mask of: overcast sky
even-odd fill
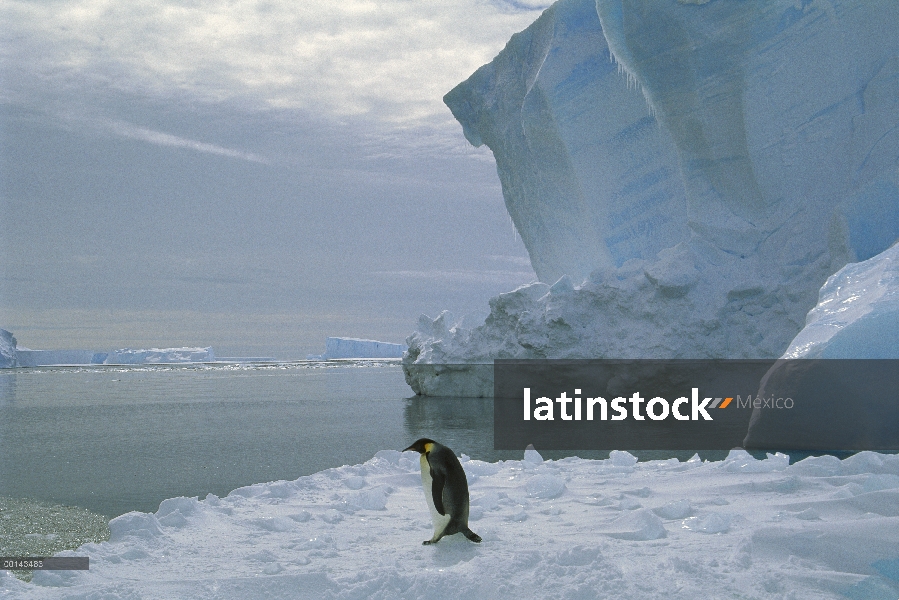
[[[34,348],[92,348],[211,345],[219,355],[247,354],[294,358],[323,350],[326,335],[351,336],[403,342],[421,313],[488,311],[487,298],[536,278],[506,213],[491,152],[470,147],[440,98],[501,50],[510,36],[530,24],[549,3],[526,0],[321,0],[312,4],[285,0],[131,0],[5,0],[0,7],[0,327],[13,331],[22,346]]]

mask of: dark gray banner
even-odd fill
[[[0,560],[0,569],[7,570],[89,570],[89,557],[2,557]]]
[[[737,447],[775,451],[794,450],[848,452],[864,450],[899,451],[899,360],[497,360],[494,364],[494,445],[497,450],[519,449],[531,444],[546,450],[727,450]]]

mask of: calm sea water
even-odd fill
[[[403,449],[418,437],[430,437],[472,457],[490,461],[522,457],[522,452],[493,451],[493,408],[492,399],[416,398],[404,381],[400,365],[393,363],[354,363],[305,363],[269,365],[206,365],[17,369],[0,373],[0,496],[79,506],[111,518],[132,510],[154,512],[163,499],[178,496],[224,495],[240,486],[281,479],[290,480],[332,467],[365,462],[381,449]],[[606,458],[607,452],[577,453],[588,458]],[[546,458],[560,458],[566,454],[546,452]]]

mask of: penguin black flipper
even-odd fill
[[[432,480],[432,496],[435,508],[441,516],[446,516],[446,511],[443,502],[443,493],[445,482],[445,477],[431,468],[430,473]]]

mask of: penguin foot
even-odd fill
[[[467,530],[462,531],[463,535],[471,541],[479,544],[482,540],[480,536],[473,532],[469,529],[465,529]]]
[[[422,545],[429,545],[434,544],[437,542],[434,540],[427,540],[422,542]]]

